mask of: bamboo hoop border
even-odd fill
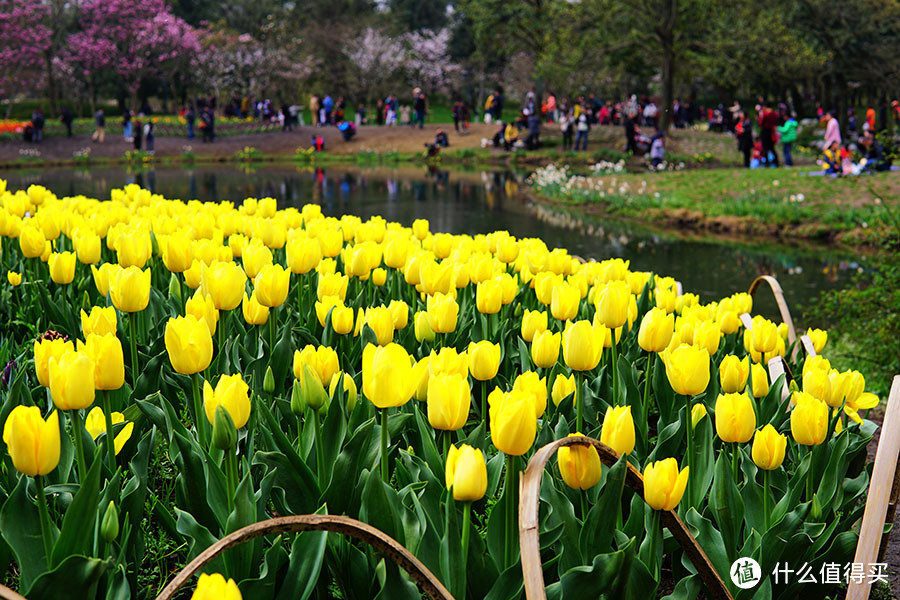
[[[555,451],[560,447],[576,445],[590,445],[597,449],[601,461],[609,467],[619,460],[619,456],[613,449],[596,439],[584,436],[571,436],[552,442],[539,449],[531,459],[525,471],[520,477],[519,528],[521,559],[526,596],[527,600],[547,600],[539,544],[539,498],[541,481],[547,463]],[[697,570],[711,597],[717,600],[734,600],[725,584],[692,534],[674,511],[662,511],[662,521],[682,547]],[[625,483],[643,497],[643,475],[633,466],[628,463]]]
[[[372,546],[380,551],[408,573],[426,594],[433,600],[454,600],[452,595],[427,567],[398,542],[377,528],[347,516],[329,515],[295,515],[275,518],[255,523],[240,529],[226,536],[210,546],[194,559],[173,578],[157,596],[156,600],[171,600],[179,589],[183,586],[206,564],[224,551],[250,540],[266,535],[287,532],[324,531],[348,535]]]
[[[751,284],[747,293],[752,297],[763,282],[767,283],[771,289],[783,321],[788,327],[788,344],[794,344],[797,339],[796,331],[789,308],[784,297],[784,292],[779,282],[775,277],[768,275],[757,276]],[[792,359],[795,359],[799,349],[795,344],[792,354]]]

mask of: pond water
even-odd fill
[[[109,198],[109,190],[134,182],[168,198],[239,201],[247,197],[276,197],[280,206],[301,206],[306,203],[321,204],[326,214],[337,216],[349,213],[365,218],[376,214],[409,225],[416,218],[428,218],[434,231],[476,234],[504,228],[517,237],[540,237],[551,247],[566,247],[574,255],[601,260],[612,256],[630,260],[632,268],[670,275],[682,282],[685,290],[699,293],[705,302],[745,289],[760,274],[772,274],[782,283],[787,301],[802,325],[802,307],[813,301],[820,291],[846,286],[862,266],[852,254],[826,249],[754,244],[682,237],[678,232],[659,232],[634,223],[611,220],[575,224],[571,218],[536,207],[520,193],[526,174],[500,171],[446,171],[414,166],[392,168],[302,167],[270,165],[247,169],[232,164],[191,168],[159,168],[134,171],[124,168],[50,169],[0,172],[11,190],[37,183],[46,186],[60,196],[81,194],[98,198]],[[773,318],[778,315],[770,293],[758,294],[756,310]]]

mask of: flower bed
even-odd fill
[[[0,338],[3,379],[0,531],[6,546],[7,581],[30,597],[153,597],[176,570],[224,535],[271,517],[317,513],[351,516],[382,530],[409,550],[458,598],[520,598],[523,586],[517,530],[518,474],[540,446],[579,433],[602,440],[619,459],[607,469],[593,447],[560,447],[541,488],[538,531],[548,596],[555,598],[607,597],[652,599],[663,585],[677,598],[696,598],[703,586],[697,570],[661,520],[662,511],[676,511],[736,598],[826,598],[845,577],[815,585],[776,575],[779,565],[819,569],[851,562],[868,484],[865,448],[875,428],[864,412],[878,403],[857,371],[838,373],[824,358],[787,343],[787,328],[751,314],[752,298],[744,292],[707,303],[664,276],[633,270],[621,259],[585,263],[536,239],[516,239],[505,231],[473,236],[434,232],[424,219],[405,226],[379,218],[325,217],[317,204],[278,210],[274,198],[215,204],[168,200],[133,185],[112,192],[110,200],[59,197],[39,186],[9,191],[0,179],[3,284],[0,302],[8,321]],[[338,535],[309,531],[258,538],[217,556],[198,585],[217,598],[419,598],[414,587],[385,555]],[[748,558],[758,561],[762,574],[748,592],[731,582],[734,562]],[[796,378],[786,395],[784,375],[771,382],[764,364],[781,356]],[[643,473],[642,495],[624,486],[627,464]],[[809,331],[816,353],[826,345],[826,332]]]

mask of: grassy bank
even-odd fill
[[[807,168],[767,170],[719,169],[700,169],[657,173],[596,175],[591,177],[574,176],[566,170],[550,167],[537,171],[532,180],[536,198],[547,202],[566,204],[586,213],[633,218],[667,227],[783,239],[793,238],[852,246],[883,246],[896,247],[900,180],[896,173],[883,173],[855,178],[834,178],[809,176]]]

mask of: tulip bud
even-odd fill
[[[116,539],[119,533],[119,520],[118,511],[113,501],[110,501],[102,519],[100,531],[101,536],[106,543],[110,543]]]
[[[638,335],[638,342],[641,348],[649,352],[661,352],[667,347],[672,337],[674,329],[674,315],[666,312],[664,309],[654,307],[649,310],[642,319]]]
[[[559,354],[561,339],[561,334],[558,332],[554,333],[548,330],[537,332],[534,336],[531,347],[531,356],[534,363],[537,367],[544,368],[549,368],[556,364],[559,358]]]
[[[170,274],[170,280],[168,288],[168,293],[170,297],[174,297],[180,305],[184,301],[182,298],[180,281],[175,273]]]
[[[778,468],[783,462],[785,455],[787,440],[786,436],[778,433],[776,429],[769,423],[763,429],[756,431],[753,442],[751,451],[751,455],[754,462],[760,469],[767,470],[773,470]]]
[[[458,450],[454,444],[450,446],[446,467],[445,478],[447,490],[452,492],[455,501],[477,501],[483,497],[487,488],[487,473],[486,464],[481,451],[463,443]]]
[[[268,365],[264,376],[263,387],[264,391],[268,393],[273,393],[275,389],[275,385],[274,376],[271,365]]]
[[[699,394],[706,390],[710,378],[709,368],[710,356],[706,350],[698,347],[683,344],[671,352],[667,350],[663,355],[667,377],[674,391],[679,394],[691,396]]]
[[[828,405],[805,392],[797,392],[791,397],[795,405],[791,412],[791,429],[793,437],[798,444],[810,446],[822,444],[825,440],[828,428]]]
[[[700,420],[707,416],[707,410],[705,405],[701,402],[693,406],[691,413],[692,427],[695,429]]]
[[[681,500],[687,485],[689,474],[689,467],[686,467],[679,472],[676,458],[668,458],[647,465],[644,474],[644,497],[647,504],[655,510],[673,510]]]
[[[567,377],[560,373],[556,377],[552,386],[551,397],[555,406],[559,406],[563,399],[575,393],[576,387],[576,382],[574,374]]]
[[[586,490],[597,484],[601,477],[601,462],[597,450],[593,446],[577,445],[559,447],[557,451],[557,459],[561,475],[565,483],[571,488]],[[567,435],[569,437],[584,436],[579,432]]]
[[[322,384],[317,375],[309,364],[303,364],[300,379],[300,388],[304,404],[314,410],[318,410],[323,407],[327,399],[327,395]]]
[[[294,414],[299,415],[303,415],[305,411],[306,407],[300,388],[299,381],[295,379],[292,385],[291,400],[291,409]]]
[[[630,406],[607,407],[601,431],[601,442],[612,448],[619,454],[629,454],[634,449],[635,441],[635,429]]]
[[[242,600],[241,594],[237,585],[233,579],[226,580],[221,574],[217,573],[209,574],[203,572],[198,579],[196,588],[193,595],[191,596],[191,600]]]
[[[758,399],[766,396],[769,390],[769,384],[767,371],[760,363],[754,363],[751,367],[752,391],[754,398]]]
[[[719,395],[716,401],[715,410],[716,433],[725,442],[732,442],[745,443],[751,439],[756,427],[756,418],[751,401],[746,393],[730,393]]]
[[[237,439],[237,431],[233,421],[228,411],[222,405],[218,405],[215,410],[215,414],[213,422],[212,439],[212,446],[218,449],[227,451],[235,447]]]

